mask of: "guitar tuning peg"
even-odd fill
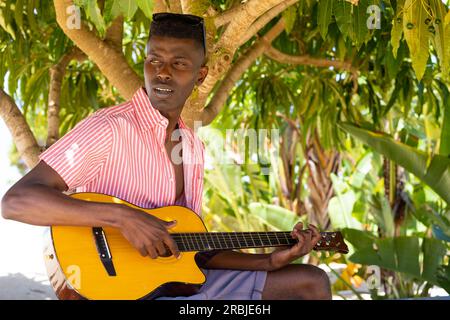
[[[333,239],[334,238],[336,237],[336,233],[334,233],[331,235]]]

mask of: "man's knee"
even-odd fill
[[[329,278],[326,272],[320,268],[312,265],[308,265],[308,270],[310,281],[309,299],[328,300],[332,298]]]

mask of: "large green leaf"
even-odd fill
[[[361,229],[361,224],[352,216],[353,208],[356,202],[356,195],[354,191],[350,189],[343,192],[337,189],[336,187],[338,183],[337,177],[332,173],[331,177],[336,195],[330,199],[328,206],[328,213],[332,226],[336,229],[348,228]]]
[[[416,236],[404,236],[392,238],[392,237],[380,239],[375,237],[367,231],[363,231],[351,229],[343,229],[342,231],[346,240],[354,247],[355,253],[350,256],[349,260],[353,262],[368,265],[376,265],[394,271],[406,274],[422,281],[428,281],[429,283],[438,285],[438,281],[436,277],[439,267],[443,261],[444,256],[446,252],[446,247],[441,241],[434,239],[422,239]]]
[[[440,155],[429,156],[425,153],[395,140],[389,136],[383,133],[374,132],[360,128],[350,124],[344,123],[340,125],[343,129],[388,158],[394,161],[416,176],[424,182],[431,188],[450,205],[450,158]]]
[[[413,275],[418,278],[422,275],[420,275],[419,255],[420,251],[419,246],[419,237],[411,237],[403,236],[389,239],[394,241],[397,264],[397,269],[398,271]]]
[[[424,259],[423,264],[422,277],[429,279],[433,279],[433,281],[437,281],[436,276],[436,270],[440,265],[442,261],[442,257],[446,254],[446,246],[440,241],[436,239],[430,238],[426,238],[423,240],[422,249],[424,254],[423,259]]]
[[[403,28],[405,38],[409,48],[413,68],[418,79],[420,80],[423,76],[429,56],[429,45],[430,33],[428,30],[429,26],[425,23],[426,19],[432,18],[428,14],[421,0],[406,0],[404,5]]]
[[[272,228],[281,231],[290,231],[293,227],[300,219],[295,213],[291,211],[281,207],[274,205],[259,203],[250,203],[249,208],[251,214],[255,216],[263,222]]]

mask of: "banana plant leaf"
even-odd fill
[[[433,238],[421,238],[417,236],[403,236],[391,238],[378,238],[374,236],[369,232],[346,228],[342,230],[345,239],[353,245],[355,252],[348,258],[352,262],[367,265],[374,265],[394,271],[403,273],[420,281],[426,281],[435,285],[439,285],[439,280],[437,276],[446,253],[446,247],[443,242]]]
[[[292,230],[295,224],[301,220],[301,218],[291,211],[287,209],[274,205],[259,203],[255,202],[249,204],[249,209],[252,215],[260,219],[260,221],[269,226],[273,229],[279,231],[288,231]]]
[[[354,125],[346,123],[342,123],[338,125],[345,131],[349,133],[371,147],[376,151],[382,154],[391,160],[395,162],[420,179],[432,189],[450,205],[450,158],[440,155],[435,155],[431,156],[423,152],[400,142],[396,141],[391,137],[384,133],[375,132],[354,126]]]

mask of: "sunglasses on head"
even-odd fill
[[[161,13],[157,13],[153,14],[153,21],[154,23],[158,23],[163,21],[166,19],[172,19],[176,17],[184,22],[188,23],[192,26],[199,26],[199,24],[202,28],[202,35],[203,47],[205,55],[206,55],[206,32],[203,18],[198,16],[187,14],[180,14],[168,13],[165,12]]]

